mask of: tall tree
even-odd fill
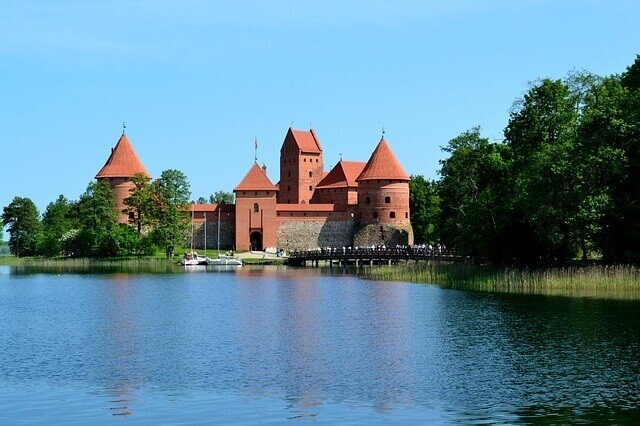
[[[440,240],[439,230],[440,212],[440,198],[438,192],[438,184],[433,181],[427,180],[421,175],[411,176],[409,187],[410,192],[409,197],[411,216],[411,221],[414,233],[414,238],[417,243],[429,243],[434,244]]]
[[[234,202],[234,197],[232,193],[220,190],[215,192],[215,193],[210,195],[209,200],[210,204],[233,204]]]
[[[142,173],[138,173],[133,176],[131,180],[134,185],[128,198],[124,199],[124,203],[127,207],[125,211],[129,216],[129,223],[136,226],[138,234],[141,234],[142,230],[151,221],[153,213],[153,196],[151,180],[148,176]]]
[[[76,243],[74,254],[78,256],[109,256],[119,254],[116,242],[113,237],[118,218],[117,208],[112,188],[106,180],[99,180],[88,185],[86,191],[81,196],[78,202],[77,211],[80,230],[76,238]]]
[[[157,243],[166,248],[167,256],[172,256],[174,246],[185,241],[189,224],[189,200],[191,195],[190,190],[190,185],[186,176],[182,171],[171,169],[162,172],[160,178],[154,181],[153,186],[154,216],[154,234]]]
[[[19,257],[37,255],[37,248],[41,234],[41,224],[38,211],[34,203],[28,198],[18,197],[14,197],[11,203],[3,208],[2,221],[2,225],[7,226],[10,237],[9,241],[9,245],[11,253]]]
[[[49,203],[43,215],[42,223],[43,225],[43,236],[38,249],[39,254],[46,256],[54,256],[59,255],[62,251],[62,236],[72,229],[72,224],[69,216],[70,202],[61,194],[56,201]]]
[[[513,111],[505,132],[506,142],[514,154],[511,170],[514,213],[523,245],[519,248],[525,262],[562,262],[572,257],[575,243],[572,239],[572,219],[577,217],[575,188],[577,184],[573,168],[574,144],[578,120],[577,101],[564,81],[545,79],[532,87]]]
[[[504,233],[506,215],[508,211],[505,199],[508,148],[502,144],[494,144],[480,135],[480,129],[476,127],[451,140],[443,150],[451,155],[441,162],[440,176],[440,191],[442,214],[442,241],[450,247],[454,247],[462,253],[479,258],[489,258],[495,261],[504,255],[504,244],[501,238]]]

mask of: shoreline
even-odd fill
[[[461,262],[440,262],[430,261],[425,263],[390,266],[374,266],[363,271],[360,275],[367,279],[394,282],[407,282],[437,285],[444,288],[478,292],[577,297],[591,297],[611,299],[640,300],[640,267],[624,265],[597,265],[539,268],[535,269],[523,268],[494,268]]]

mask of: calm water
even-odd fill
[[[244,269],[236,273],[124,274],[25,274],[0,266],[0,424],[40,423],[113,424],[163,423],[318,424],[526,423],[609,422],[636,424],[640,421],[640,302],[487,294],[447,290],[435,286],[362,281],[352,276],[325,276],[314,270]]]

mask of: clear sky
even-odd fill
[[[299,129],[315,128],[323,147],[327,168],[340,158],[366,161],[385,127],[387,140],[408,173],[436,178],[442,145],[465,130],[478,124],[490,139],[500,139],[513,101],[524,93],[529,82],[542,77],[564,77],[571,69],[583,69],[602,75],[623,72],[640,52],[640,1],[617,0],[448,0],[283,0],[223,1],[187,0],[0,0],[0,208],[17,195],[31,197],[41,211],[60,194],[76,200],[104,163],[121,132],[122,121],[127,122],[127,134],[149,172],[156,177],[165,169],[178,168],[188,175],[194,199],[220,189],[232,190],[253,162],[254,137],[259,139],[259,163],[266,163],[271,180],[278,181],[278,151],[289,126]]]

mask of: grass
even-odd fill
[[[461,262],[428,262],[391,266],[374,266],[363,271],[363,276],[373,279],[388,281],[402,281],[437,284],[449,288],[482,291],[527,294],[564,295],[566,296],[640,299],[640,268],[626,265],[606,266],[598,265],[561,268],[531,269],[498,269]]]

